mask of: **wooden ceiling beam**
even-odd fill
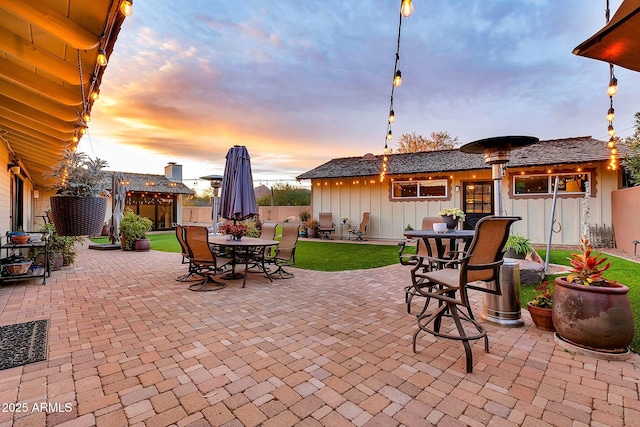
[[[8,109],[4,108],[4,106],[0,106],[0,120],[4,120],[5,123],[10,122],[17,126],[23,126],[42,133],[58,140],[70,140],[73,136],[75,128],[72,125],[70,131],[63,132],[55,129],[41,122],[18,114]]]
[[[81,89],[79,83],[79,76],[77,83],[68,87],[64,87],[19,66],[5,59],[0,58],[0,76],[11,82],[16,83],[53,100],[69,106],[82,105]]]
[[[15,132],[21,133],[41,140],[44,142],[55,145],[64,145],[65,141],[69,141],[69,144],[72,139],[73,135],[64,135],[65,137],[61,139],[52,136],[48,134],[21,124],[14,122],[3,117],[0,117],[0,129],[6,130],[10,133]]]
[[[61,120],[71,122],[77,120],[81,111],[79,109],[64,105],[60,103],[52,101],[18,85],[9,82],[0,77],[0,93],[5,95],[10,98],[23,104],[57,118]]]
[[[23,104],[10,98],[0,95],[0,108],[3,112],[4,117],[25,125],[34,128],[34,124],[39,126],[35,127],[49,128],[55,131],[65,133],[73,133],[77,123],[64,121],[44,113],[43,112]]]
[[[70,44],[74,49],[88,50],[96,48],[100,41],[99,35],[94,34],[41,1],[25,0],[0,0],[0,7],[7,10],[16,15],[23,18],[48,32],[63,41]]]
[[[56,77],[70,84],[80,84],[80,75],[78,65],[67,62],[52,54],[40,48],[32,43],[5,29],[0,26],[0,49],[29,63],[35,67],[46,71]],[[85,84],[89,81],[91,72],[85,72],[82,77]]]

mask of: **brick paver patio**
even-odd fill
[[[488,324],[491,352],[485,354],[482,340],[473,343],[474,371],[467,375],[462,344],[421,334],[418,354],[412,353],[411,340],[416,326],[415,317],[406,313],[403,289],[409,278],[408,268],[398,265],[372,270],[329,273],[295,270],[296,278],[271,282],[253,273],[242,290],[240,281],[230,281],[224,290],[197,294],[173,279],[187,270],[178,254],[157,252],[137,253],[90,251],[83,245],[76,265],[54,273],[43,287],[38,281],[9,283],[0,288],[0,325],[50,318],[48,361],[0,371],[0,426],[268,426],[332,426],[521,425],[597,426],[640,425],[640,356],[634,354],[627,361],[607,361],[569,353],[555,344],[551,333],[537,330],[524,310],[525,327],[510,329]],[[482,307],[477,301],[474,308],[478,316]]]

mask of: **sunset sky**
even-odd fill
[[[108,160],[111,170],[161,174],[168,162],[182,163],[185,182],[192,187],[196,177],[223,173],[226,152],[234,144],[246,145],[251,157],[255,185],[284,182],[335,157],[361,156],[367,153],[381,154],[384,146],[398,30],[399,0],[322,0],[288,1],[281,0],[207,1],[134,0],[134,14],[125,21],[108,64],[87,136],[82,139],[79,150]],[[462,143],[500,135],[531,135],[545,140],[589,135],[607,141],[608,64],[573,55],[572,49],[605,25],[605,1],[563,0],[449,0],[440,2],[415,0],[413,16],[403,19],[399,66],[404,84],[395,90],[394,104],[396,116],[390,148],[396,148],[399,135],[413,132],[427,136],[432,132],[447,131]],[[633,115],[640,110],[640,74],[615,67],[620,92],[614,97],[615,127],[621,137],[633,134]],[[610,1],[613,15],[621,0]]]

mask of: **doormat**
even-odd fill
[[[50,320],[46,319],[10,325],[0,327],[0,370],[7,369],[37,362],[43,361],[47,359],[47,344],[49,321]]]

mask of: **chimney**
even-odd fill
[[[179,165],[173,162],[169,162],[167,166],[165,166],[165,177],[170,180],[174,182],[182,182],[182,165]]]

